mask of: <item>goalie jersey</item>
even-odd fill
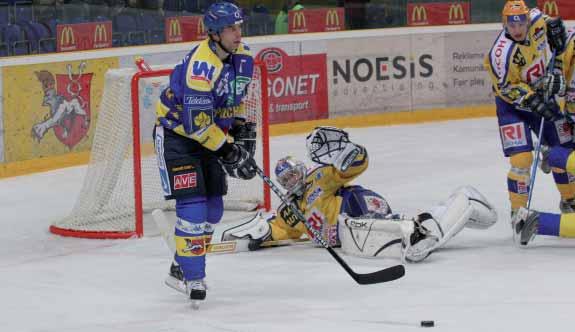
[[[351,193],[358,192],[369,195],[365,199],[373,198],[373,204],[382,208],[381,214],[389,213],[387,204],[383,198],[376,194],[359,186],[350,186],[350,182],[366,170],[368,166],[368,158],[366,150],[362,148],[362,152],[358,154],[352,164],[345,172],[341,172],[332,166],[321,166],[309,171],[305,181],[305,190],[303,196],[297,201],[297,205],[304,215],[309,224],[321,233],[331,246],[339,244],[337,225],[339,214],[351,208],[347,204]],[[271,240],[297,239],[307,232],[305,225],[287,205],[283,204],[277,210],[277,214],[273,214],[268,220],[270,224],[272,236]]]
[[[552,53],[547,40],[547,28],[546,21],[549,17],[543,14],[538,8],[530,9],[529,16],[530,22],[526,40],[520,43],[515,41],[507,35],[505,29],[500,33],[484,61],[484,65],[492,80],[494,93],[508,103],[520,106],[525,99],[533,94],[546,72]]]
[[[236,52],[223,61],[215,54],[215,46],[211,40],[206,39],[193,48],[180,64],[176,65],[170,76],[169,86],[161,93],[156,112],[156,125],[160,125],[181,135],[194,139],[210,150],[215,151],[224,143],[227,131],[236,117],[245,119],[245,112],[242,100],[247,94],[247,88],[252,78],[253,70],[253,59],[247,46],[241,43]]]

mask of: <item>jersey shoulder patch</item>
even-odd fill
[[[493,74],[498,79],[498,83],[504,83],[506,79],[510,61],[513,55],[515,47],[515,42],[508,38],[506,36],[504,31],[502,31],[496,40],[489,53],[490,66]]]
[[[208,40],[206,40],[201,42],[189,60],[186,75],[186,82],[188,87],[197,91],[208,92],[212,90],[213,86],[219,75],[223,66],[222,62],[211,49],[208,44]]]

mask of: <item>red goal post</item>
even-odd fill
[[[147,136],[151,136],[151,129],[148,122],[146,128],[150,132],[142,131],[143,118],[150,118],[149,113],[142,114],[142,96],[150,90],[162,90],[154,79],[168,79],[172,69],[152,69],[144,63],[137,61],[139,72],[132,69],[116,69],[108,71],[88,168],[82,189],[73,210],[69,216],[53,223],[49,228],[52,233],[64,236],[105,239],[122,239],[144,236],[144,214],[156,208],[174,209],[173,202],[163,201],[161,188],[157,188],[159,183],[159,174],[153,155],[142,141]],[[254,157],[266,175],[270,175],[269,146],[269,113],[267,69],[264,63],[258,61],[254,62],[254,75],[248,89],[248,94],[244,100],[248,121],[256,121],[258,130],[256,154]],[[225,210],[250,210],[256,208],[271,209],[270,189],[257,177],[248,181],[229,178],[228,194],[224,199]],[[131,122],[131,134],[125,136],[122,132],[130,129],[117,123],[123,120]],[[130,94],[130,98],[122,98],[123,93]],[[151,88],[144,82],[151,79]],[[149,98],[143,104],[150,104]],[[125,114],[126,109],[132,114]]]

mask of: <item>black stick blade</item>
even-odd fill
[[[392,281],[400,278],[405,275],[405,269],[403,265],[397,265],[382,270],[371,273],[363,274],[356,274],[352,276],[357,283],[363,285],[380,283]]]

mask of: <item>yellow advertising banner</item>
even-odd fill
[[[3,101],[5,162],[15,162],[50,156],[60,155],[72,152],[82,152],[90,149],[98,112],[103,93],[105,73],[109,68],[118,68],[118,57],[100,59],[3,67]]]

